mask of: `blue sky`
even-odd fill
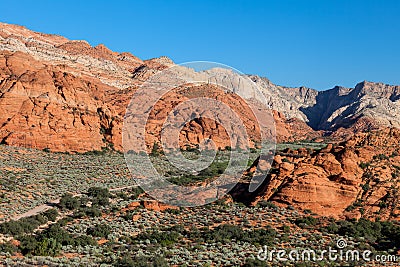
[[[1,10],[0,21],[10,23],[23,25],[36,31],[59,34],[72,39],[83,39],[94,45],[101,43],[118,52],[128,51],[143,59],[167,55],[177,63],[199,60],[215,61],[229,65],[245,73],[256,74],[267,77],[274,83],[289,86],[305,86],[321,90],[331,88],[335,85],[351,87],[363,80],[400,84],[400,1],[392,0],[379,1],[363,0],[287,0],[265,1],[145,1],[9,1],[1,0]]]

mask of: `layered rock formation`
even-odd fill
[[[370,130],[381,126],[388,127],[400,127],[400,122],[400,86],[393,86],[380,83],[374,83],[365,81],[358,84],[353,88],[346,88],[337,86],[332,89],[324,91],[318,91],[308,88],[290,88],[274,85],[269,80],[255,76],[250,77],[261,87],[270,107],[281,112],[288,118],[297,118],[306,121],[309,126],[316,130],[324,130],[330,132],[342,129],[351,129],[353,133],[362,130]]]
[[[291,88],[275,85],[266,78],[255,76],[244,77],[230,81],[234,93],[238,93],[242,98],[228,91],[218,90],[211,85],[192,85],[169,92],[168,96],[155,104],[146,125],[146,144],[149,151],[154,143],[159,142],[163,123],[168,113],[177,105],[191,98],[191,95],[201,95],[220,100],[239,113],[254,145],[258,140],[259,132],[252,113],[245,105],[245,101],[256,101],[261,96],[249,89],[245,78],[250,78],[260,90],[266,101],[264,108],[272,111],[278,142],[323,138],[337,141],[349,140],[318,151],[304,149],[283,151],[276,155],[272,170],[262,186],[254,193],[246,193],[246,181],[239,185],[232,194],[254,205],[263,200],[272,201],[280,205],[291,205],[301,209],[309,209],[321,215],[394,219],[399,217],[398,193],[400,170],[399,144],[400,132],[393,128],[400,127],[400,87],[378,83],[362,82],[352,88],[337,87],[326,91],[318,91],[308,88]],[[122,150],[122,131],[126,108],[137,90],[154,74],[175,65],[168,57],[162,57],[143,61],[129,53],[116,53],[101,45],[93,47],[85,41],[72,41],[60,36],[37,33],[20,26],[0,23],[0,143],[56,151],[80,152],[98,150],[106,147]],[[225,129],[211,119],[195,119],[185,125],[179,135],[179,146],[199,144],[204,138],[212,139],[217,147],[229,146],[230,142]],[[204,77],[204,74],[180,66],[177,71],[193,77]],[[229,75],[226,71],[222,71],[207,82],[224,81]],[[370,131],[383,127],[392,127],[379,131]],[[254,166],[248,173],[256,171]]]
[[[236,199],[245,199],[255,205],[262,200],[271,201],[284,206],[290,205],[303,210],[309,210],[321,215],[353,218],[368,217],[366,218],[400,219],[400,209],[398,193],[400,186],[400,149],[399,145],[400,139],[400,130],[394,128],[364,133],[360,133],[345,142],[334,145],[330,144],[325,148],[319,151],[303,149],[295,150],[288,149],[278,153],[275,157],[272,170],[261,187],[254,194],[246,191],[248,184],[244,182],[231,192]],[[255,165],[248,171],[256,172]]]
[[[72,41],[60,36],[38,33],[19,26],[0,23],[0,142],[6,144],[49,149],[53,151],[81,151],[98,150],[104,147],[113,147],[118,150],[122,149],[121,133],[126,107],[137,89],[151,76],[161,70],[175,65],[167,56],[143,61],[129,53],[116,53],[101,45],[93,47],[84,41]],[[335,139],[347,138],[356,132],[370,130],[384,126],[399,127],[400,87],[366,82],[360,83],[353,89],[337,87],[330,90],[320,92],[309,88],[288,88],[275,85],[265,78],[249,76],[260,89],[266,100],[267,108],[272,109],[276,125],[278,141],[292,141],[302,139],[311,139],[330,134]],[[186,127],[181,134],[181,144],[197,142],[205,135],[209,137],[210,122],[192,122],[191,127]],[[233,82],[233,91],[238,92],[248,101],[259,96],[249,89],[244,78]],[[224,131],[213,132],[218,147],[226,147],[225,138],[217,136]],[[195,76],[200,74],[182,66],[179,71]],[[222,71],[215,79],[225,80],[227,74]],[[156,140],[157,134],[151,134],[149,143]],[[160,104],[159,109],[166,108]]]
[[[112,52],[103,45],[93,47],[84,41],[71,41],[60,36],[37,33],[15,25],[0,24],[0,107],[2,111],[0,115],[0,142],[5,144],[43,149],[47,148],[53,151],[81,152],[101,149],[108,146],[122,151],[121,131],[126,108],[133,95],[139,86],[155,73],[173,65],[171,60],[164,57],[143,61],[128,53],[120,53]],[[219,135],[225,131],[213,127],[213,122],[205,120],[201,122],[194,121],[182,130],[181,139],[182,144],[198,143],[203,137],[212,138],[218,147],[224,147],[230,144],[225,137]],[[277,124],[282,134],[278,133],[278,141],[300,138],[296,132],[296,126],[304,129],[300,135],[306,137],[315,135],[312,129],[300,121],[292,120],[288,123],[282,115],[276,112]],[[156,104],[155,114],[164,114],[168,109],[168,103]],[[159,121],[155,118],[148,121],[148,129],[160,128]],[[159,133],[150,134],[148,138],[149,147],[158,140]],[[188,99],[175,93],[167,102],[179,98]],[[251,125],[250,114],[243,112],[243,116]],[[179,69],[192,75],[198,75],[191,70],[183,68]],[[213,97],[225,98],[223,93]],[[225,96],[229,99],[229,95],[225,91]]]

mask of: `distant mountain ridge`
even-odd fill
[[[274,85],[269,80],[255,76],[251,76],[253,80],[260,85],[265,96],[267,97],[269,106],[273,109],[281,112],[288,118],[298,118],[303,120],[315,130],[334,131],[342,127],[349,128],[361,118],[367,118],[375,123],[372,123],[377,126],[396,127],[400,127],[400,86],[394,86],[381,83],[374,83],[365,81],[358,84],[353,88],[346,88],[337,86],[329,90],[321,91],[303,87],[294,88],[290,88]]]
[[[153,74],[174,64],[169,58],[163,57],[147,60],[142,60],[129,53],[121,53],[113,52],[103,45],[92,47],[85,41],[72,41],[58,35],[45,34],[31,31],[21,26],[0,23],[0,111],[0,142],[5,144],[49,148],[55,151],[80,151],[97,150],[110,145],[121,151],[121,135],[123,119],[126,107],[137,88]],[[381,83],[361,82],[353,88],[336,87],[325,91],[319,91],[305,87],[291,88],[275,85],[266,78],[253,75],[248,75],[261,89],[267,102],[267,106],[273,110],[276,121],[278,141],[288,141],[317,138],[324,135],[340,138],[345,138],[353,133],[383,127],[400,127],[400,87]],[[245,91],[246,87],[239,83],[237,90]],[[204,125],[193,127],[204,133]],[[254,97],[248,93],[249,98]]]

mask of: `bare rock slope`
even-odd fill
[[[400,130],[387,128],[387,129],[357,134],[347,141],[339,144],[330,144],[325,148],[319,151],[303,149],[294,150],[288,149],[278,153],[275,157],[271,172],[255,193],[249,193],[247,189],[249,185],[246,180],[235,188],[232,192],[233,197],[239,200],[245,200],[249,203],[255,205],[261,201],[272,201],[278,205],[294,207],[303,210],[309,210],[320,215],[339,217],[356,218],[364,217],[373,219],[378,217],[382,219],[394,219],[399,220],[400,215],[398,191],[400,184],[400,149],[399,145],[400,139]],[[252,173],[256,171],[256,162],[248,171]]]
[[[34,147],[41,149],[46,148],[55,151],[81,151],[97,150],[108,146],[121,150],[121,133],[125,110],[135,91],[150,77],[159,71],[175,65],[169,58],[163,57],[147,60],[142,60],[129,53],[121,53],[113,52],[103,45],[92,46],[85,41],[72,41],[58,35],[45,34],[32,31],[20,26],[0,23],[0,142],[5,144]],[[259,87],[267,102],[267,108],[274,110],[278,141],[290,141],[316,138],[325,133],[340,139],[347,137],[356,132],[378,128],[382,126],[399,127],[400,117],[400,87],[376,83],[362,82],[352,89],[338,87],[325,91],[318,91],[307,88],[289,88],[275,85],[267,79],[256,76],[249,76]],[[248,90],[245,83],[237,81],[234,90],[249,99],[259,97]],[[209,132],[210,124],[202,122],[194,127],[187,127],[183,130],[197,129],[194,134]],[[184,131],[182,143],[196,142],[200,139]],[[200,75],[187,68],[179,69],[191,75]],[[220,142],[218,146],[224,147],[226,143]],[[224,140],[220,136],[214,139]],[[157,107],[163,109],[163,104]],[[212,136],[221,131],[215,131]]]

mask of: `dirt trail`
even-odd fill
[[[32,216],[40,213],[50,209],[54,207],[54,205],[58,204],[60,200],[61,199],[54,199],[56,200],[52,200],[47,203],[37,206],[26,212],[25,213],[14,216],[11,220],[18,220],[22,218]],[[110,192],[123,190],[126,189],[130,188],[137,187],[137,185],[133,185],[131,186],[127,186],[110,189],[109,190]],[[75,194],[74,197],[77,196],[81,196],[84,194]]]

